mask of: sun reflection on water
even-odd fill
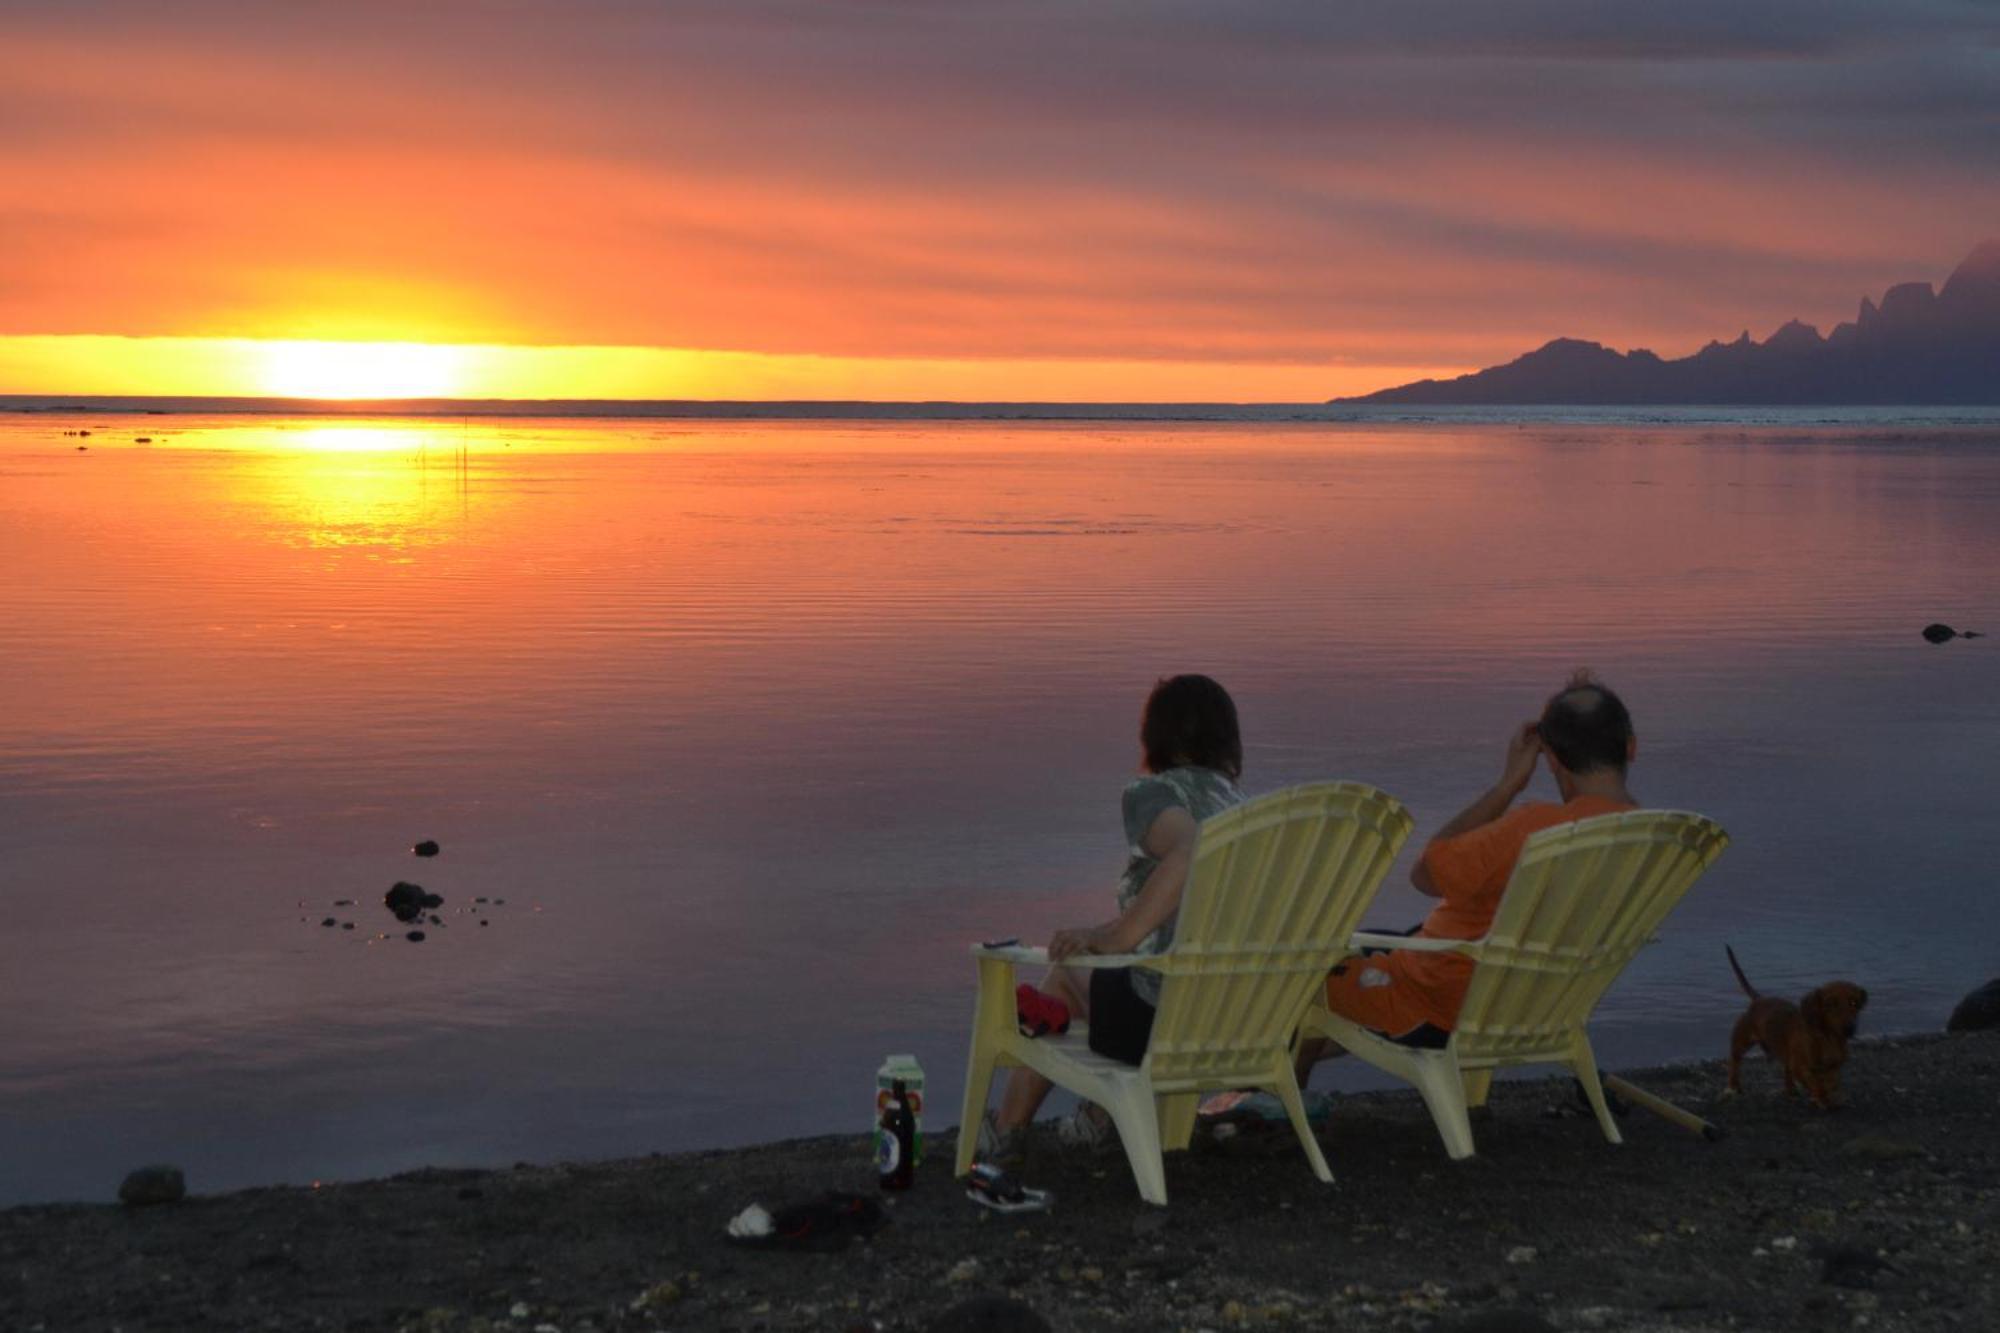
[[[438,547],[456,540],[471,517],[478,451],[435,429],[406,425],[314,425],[270,434],[255,465],[241,474],[239,495],[259,510],[279,541],[293,547],[375,549],[387,558],[406,558],[414,549]]]
[[[432,432],[404,427],[377,425],[343,425],[314,425],[286,432],[281,439],[281,447],[323,453],[349,453],[422,452],[430,446]]]

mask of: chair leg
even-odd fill
[[[1485,1106],[1493,1076],[1492,1070],[1486,1069],[1463,1073],[1464,1098],[1468,1107],[1473,1108]]]
[[[1191,1141],[1199,1102],[1199,1094],[1190,1092],[1163,1095],[1158,1098],[1157,1110],[1162,1147],[1166,1151],[1181,1151],[1186,1149]]]
[[[1005,1029],[996,1029],[995,1024],[1014,1021],[1013,966],[1001,960],[981,958],[978,967],[979,981],[953,1174],[964,1177],[970,1170],[976,1153],[979,1128],[984,1115]]]
[[[1614,1144],[1622,1144],[1622,1137],[1608,1104],[1588,1039],[1579,1035],[1572,1053],[1571,1068],[1581,1084],[1603,1132],[1608,1141]]]
[[[1288,1066],[1275,1073],[1270,1085],[1284,1104],[1288,1117],[1304,1148],[1311,1166],[1318,1179],[1331,1185],[1334,1179],[1307,1117],[1298,1083],[1292,1069]]]
[[[964,1176],[970,1171],[976,1154],[979,1132],[989,1097],[997,1062],[992,1051],[982,1049],[982,1044],[975,1038],[969,1061],[959,1127],[954,1169],[954,1176]]]
[[[1425,1058],[1414,1064],[1412,1079],[1430,1112],[1451,1160],[1464,1160],[1475,1153],[1463,1081],[1454,1058]]]
[[[1113,1119],[1141,1196],[1148,1203],[1165,1207],[1167,1199],[1158,1115],[1153,1094],[1142,1085],[1124,1084],[1100,1103]]]

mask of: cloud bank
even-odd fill
[[[606,344],[839,357],[1212,361],[1344,367],[1483,364],[1558,333],[1678,353],[1736,327],[1765,332],[1792,315],[1828,325],[1863,292],[1942,271],[2000,223],[2000,11],[1990,4],[1694,1],[1670,7],[1439,0],[1419,6],[1042,0],[642,3],[638,0],[303,4],[13,3],[0,16],[0,333],[423,338],[499,343]]]

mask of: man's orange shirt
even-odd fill
[[[1549,827],[1636,807],[1598,796],[1580,796],[1562,805],[1537,801],[1522,805],[1492,822],[1453,837],[1432,842],[1421,859],[1441,897],[1416,934],[1423,938],[1474,939],[1486,935],[1518,858],[1529,836]],[[1421,1020],[1447,1030],[1453,1028],[1469,982],[1474,960],[1460,955],[1398,951],[1369,962],[1387,972]]]

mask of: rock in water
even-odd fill
[[[400,922],[416,921],[426,910],[441,906],[444,900],[441,896],[429,893],[419,885],[399,881],[385,894],[384,903]]]
[[[1964,997],[1952,1012],[1946,1026],[1948,1032],[1989,1030],[2000,1026],[2000,978],[1996,978]]]
[[[438,856],[440,849],[439,844],[433,840],[424,840],[414,845],[412,849],[415,856],[428,858]]]
[[[185,1177],[179,1168],[169,1165],[153,1165],[134,1170],[124,1179],[119,1191],[120,1200],[131,1207],[143,1207],[178,1202],[186,1196]]]
[[[1051,1325],[1033,1308],[1018,1300],[997,1296],[982,1296],[963,1301],[940,1313],[928,1326],[930,1333],[1050,1333]]]
[[[1929,642],[1935,644],[1941,644],[1957,636],[1957,632],[1950,626],[1940,623],[1933,623],[1926,626],[1922,631],[1922,636]]]

